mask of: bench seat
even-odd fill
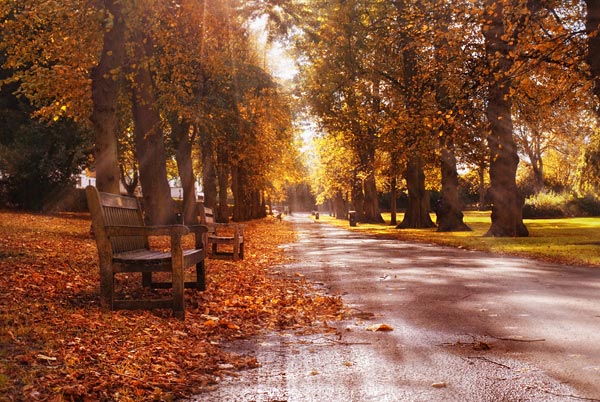
[[[184,299],[184,287],[205,290],[205,251],[203,239],[209,229],[204,225],[183,226],[185,225],[149,226],[144,225],[142,210],[136,198],[100,192],[93,186],[87,186],[86,195],[92,219],[92,226],[96,241],[98,251],[100,271],[100,289],[102,305],[112,310],[121,308],[134,309],[171,308],[175,316],[183,318],[185,314]],[[114,293],[114,280],[116,274],[142,272],[142,286],[154,288],[171,288],[171,298],[159,300],[149,299],[137,300],[129,299],[116,300]],[[170,252],[151,250],[147,236],[170,236]],[[156,272],[171,272],[171,282],[153,282],[151,275]],[[182,246],[182,236],[192,233],[195,237],[195,248],[184,250]],[[184,282],[184,269],[193,265],[196,269],[196,281]]]
[[[212,256],[230,256],[234,260],[244,259],[244,225],[233,223],[216,223],[212,208],[205,207],[201,202],[198,206],[200,217],[200,222],[209,229],[205,238],[206,249],[211,251]],[[231,245],[231,251],[227,251],[219,250],[218,245]]]

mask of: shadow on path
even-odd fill
[[[337,336],[297,337],[291,334],[275,334],[237,345],[238,350],[255,351],[261,367],[224,382],[216,391],[199,396],[197,400],[244,401],[561,401],[600,400],[600,271],[588,268],[571,267],[444,247],[373,238],[311,220],[307,215],[290,216],[299,234],[298,242],[285,246],[298,262],[281,268],[291,275],[299,273],[320,284],[331,294],[339,294],[354,313],[353,318],[337,324]],[[369,332],[366,326],[384,322],[395,329],[390,332]]]

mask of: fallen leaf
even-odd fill
[[[36,357],[41,360],[50,361],[55,361],[58,359],[55,357],[53,357],[41,354],[38,354]]]
[[[378,331],[393,331],[393,329],[390,325],[383,323],[379,324],[374,324],[367,327],[366,330],[369,331],[375,332]]]
[[[230,370],[235,368],[236,367],[232,364],[226,363],[222,364],[219,364],[218,367],[219,369],[224,370]]]
[[[323,295],[315,290],[313,283],[286,275],[274,276],[271,269],[292,261],[278,245],[294,242],[293,226],[285,222],[274,227],[266,220],[251,221],[246,227],[248,254],[243,261],[209,259],[207,266],[207,291],[186,291],[186,321],[173,320],[169,309],[154,312],[121,310],[108,312],[101,308],[99,301],[97,247],[91,235],[89,215],[37,215],[0,211],[0,288],[8,290],[7,297],[0,298],[0,309],[8,314],[4,319],[6,338],[13,350],[10,358],[2,361],[8,374],[2,391],[8,400],[55,400],[102,400],[106,399],[149,400],[174,400],[175,395],[196,394],[215,382],[218,377],[244,368],[259,367],[256,358],[226,352],[224,346],[234,339],[249,338],[265,330],[301,330],[305,333],[320,333],[331,328],[326,323],[341,319],[342,298]],[[116,286],[126,295],[146,292],[136,274],[115,275]],[[169,238],[156,237],[149,240],[157,250],[169,249]],[[171,291],[160,289],[148,294],[149,298],[158,298]],[[170,280],[167,273],[156,273],[156,282]],[[194,247],[193,235],[183,239],[186,248]],[[19,381],[23,377],[31,380],[26,390]],[[43,398],[48,395],[61,395],[56,398]],[[186,276],[195,274],[191,268]]]

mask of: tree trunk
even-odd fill
[[[471,231],[471,230],[463,221],[462,205],[459,198],[458,187],[458,180],[457,165],[455,156],[451,146],[442,147],[441,154],[441,179],[442,183],[441,200],[441,204],[438,209],[437,214],[438,218],[437,222],[438,226],[437,232]]]
[[[268,199],[264,191],[260,191],[261,197],[261,203],[260,208],[261,206],[260,213],[258,217],[259,218],[264,218],[268,215],[271,215],[271,207],[270,196]]]
[[[357,173],[359,168],[355,168],[352,187],[351,192],[351,206],[352,210],[356,211],[357,215],[357,222],[365,222],[364,211],[364,202],[363,183],[363,179],[361,179]]]
[[[403,220],[396,228],[402,229],[405,228],[412,228],[416,229],[423,228],[431,228],[436,226],[429,215],[430,205],[429,193],[425,190],[425,177],[421,160],[419,157],[413,157],[408,161],[405,173],[405,179],[407,183],[408,193],[408,206]]]
[[[183,204],[182,211],[183,219],[185,224],[198,224],[198,212],[196,206],[196,178],[193,170],[192,155],[192,146],[195,135],[190,135],[191,124],[184,122],[179,122],[176,117],[172,117],[170,122],[174,138],[176,142],[176,161],[179,175],[181,180],[183,191]]]
[[[513,134],[513,122],[512,124],[510,89],[511,85],[509,73],[513,62],[510,55],[511,46],[503,39],[504,35],[503,12],[504,2],[488,0],[487,4],[493,8],[490,17],[491,23],[483,30],[485,41],[487,58],[490,65],[489,83],[490,83],[488,104],[486,112],[492,133],[487,138],[490,151],[490,176],[491,184],[489,192],[489,198],[492,203],[492,224],[485,236],[505,237],[528,236],[528,231],[523,222],[522,213],[525,198],[519,193],[516,183],[516,173],[519,160]]]
[[[375,157],[375,147],[374,143],[376,136],[369,129],[364,135],[363,146],[356,150],[364,170],[365,176],[362,180],[358,179],[357,182],[362,184],[361,188],[362,198],[362,207],[357,210],[359,217],[358,221],[364,223],[384,223],[379,208],[379,201],[376,186],[375,167],[374,169]]]
[[[202,201],[207,208],[216,208],[217,204],[217,177],[215,169],[215,153],[214,144],[208,135],[200,134],[200,142],[202,162],[202,184],[204,200]]]
[[[376,182],[375,175],[372,169],[368,174],[364,181],[364,188],[365,200],[363,209],[364,211],[364,223],[383,223],[385,222],[380,212],[379,207],[379,201],[376,186]]]
[[[345,201],[344,200],[342,193],[338,191],[335,196],[334,201],[333,199],[335,215],[336,219],[340,219],[342,220],[347,219],[348,209]]]
[[[125,188],[126,191],[129,196],[135,196],[135,191],[138,185],[139,181],[139,174],[137,169],[133,171],[133,177],[130,177],[125,171],[123,165],[119,165],[120,174],[120,178],[121,182]]]
[[[482,164],[478,166],[479,187],[478,185],[479,203],[478,210],[483,212],[486,208],[487,202],[487,195],[485,187],[485,166],[486,165]]]
[[[588,45],[587,62],[590,67],[590,72],[593,83],[593,92],[600,101],[600,36],[598,33],[600,22],[600,3],[596,0],[586,0],[587,9],[586,22],[586,32],[588,36]]]
[[[246,221],[251,219],[252,197],[248,190],[247,181],[247,176],[245,169],[240,162],[238,165],[232,166],[232,190],[234,198],[233,220],[237,222]]]
[[[536,157],[532,162],[532,167],[534,175],[534,189],[536,193],[542,191],[545,185],[544,180],[544,176],[543,161],[541,157]]]
[[[94,128],[95,142],[94,154],[96,175],[96,186],[101,191],[118,194],[120,192],[119,179],[120,175],[118,159],[117,136],[119,129],[119,122],[117,109],[121,77],[113,73],[123,67],[125,52],[125,27],[120,2],[115,0],[104,0],[104,5],[107,11],[112,17],[112,27],[104,32],[104,39],[103,48],[99,63],[92,71],[91,75],[92,85],[92,96],[93,108],[91,119]]]
[[[170,188],[167,178],[164,139],[161,127],[161,120],[156,105],[155,95],[153,89],[153,83],[147,63],[148,58],[144,47],[146,41],[141,33],[137,33],[134,45],[134,57],[137,63],[133,72],[134,80],[131,90],[133,111],[135,144],[138,157],[146,220],[150,225],[159,225],[175,223],[176,218],[176,206],[170,194]]]
[[[391,195],[391,207],[390,205],[391,218],[390,225],[394,225],[393,226],[397,225],[397,180],[395,174],[391,179],[390,185],[391,189],[390,191]]]
[[[440,124],[441,172],[441,181],[442,185],[440,203],[436,209],[437,217],[438,232],[470,231],[470,229],[463,221],[462,205],[459,198],[458,187],[458,175],[454,144],[457,129],[449,120],[445,120]],[[436,75],[436,101],[442,113],[452,113],[457,107],[447,85],[448,81],[445,77],[443,69],[439,69]],[[444,24],[441,28],[440,42],[435,47],[436,58],[443,67],[449,63],[448,52],[447,28]]]
[[[218,151],[217,160],[218,168],[217,166],[218,194],[218,205],[216,208],[216,216],[217,222],[226,223],[229,221],[229,208],[227,200],[228,196],[229,180],[231,168],[229,162],[227,151],[221,147]],[[232,177],[232,192],[234,185]]]

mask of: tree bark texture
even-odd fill
[[[218,205],[216,209],[216,216],[217,222],[224,223],[228,223],[230,213],[227,200],[228,198],[228,191],[231,168],[229,162],[229,158],[227,150],[222,146],[218,148],[217,161]],[[232,177],[232,192],[234,183]]]
[[[192,155],[192,146],[194,139],[194,135],[190,133],[191,124],[182,121],[178,121],[176,117],[172,117],[170,123],[176,144],[176,160],[179,176],[181,180],[183,191],[183,195],[182,214],[185,224],[198,224],[198,213],[196,205],[196,177],[193,170]]]
[[[202,162],[202,185],[204,197],[204,206],[215,209],[217,205],[217,179],[215,167],[215,149],[214,144],[210,137],[204,133],[200,133],[199,138]]]
[[[420,157],[413,157],[408,161],[405,173],[405,178],[408,190],[408,204],[403,221],[395,227],[400,229],[411,228],[417,229],[421,228],[431,228],[436,226],[432,220],[429,213],[430,209],[430,201],[429,194],[425,188],[425,175]]]
[[[368,223],[384,223],[384,220],[381,215],[379,208],[379,203],[376,185],[375,169],[374,168],[375,159],[374,134],[368,133],[369,142],[368,146],[359,151],[360,160],[362,165],[366,167],[366,175],[362,183],[362,191],[364,195],[362,209],[359,215],[359,222]]]
[[[341,192],[337,191],[333,201],[334,208],[334,212],[336,219],[340,219],[342,220],[347,219],[348,211],[347,205],[345,201]]]
[[[139,161],[140,173],[140,180],[142,188],[145,212],[145,218],[150,225],[170,224],[175,222],[176,216],[176,207],[171,195],[166,173],[166,159],[165,148],[160,116],[157,110],[152,78],[147,63],[148,58],[144,46],[145,42],[142,33],[136,33],[134,47],[134,56],[137,62],[133,72],[134,82],[131,89],[132,93],[132,104],[134,124],[134,133],[136,149]]]
[[[357,212],[357,222],[365,222],[364,213],[364,205],[363,180],[358,173],[359,169],[355,167],[353,177],[353,182],[351,192],[351,209]]]
[[[391,178],[390,186],[391,200],[390,206],[391,218],[390,225],[394,225],[393,226],[397,225],[397,180],[395,176]]]
[[[99,63],[92,71],[91,75],[92,83],[92,96],[93,108],[91,119],[94,128],[95,142],[95,150],[94,154],[96,174],[96,186],[101,191],[118,194],[120,192],[119,179],[120,175],[118,159],[117,136],[119,129],[119,122],[117,110],[121,76],[114,73],[123,67],[125,52],[125,28],[120,1],[114,0],[105,0],[104,4],[106,11],[106,20],[112,19],[112,27],[105,31],[103,47]]]
[[[247,221],[265,216],[265,211],[261,212],[261,208],[262,202],[260,194],[260,190],[252,186],[251,180],[247,168],[239,161],[238,164],[233,166],[231,170],[231,180],[232,184],[231,189],[233,193],[234,204],[233,209],[233,221],[238,222]]]
[[[430,205],[429,193],[425,189],[425,177],[421,158],[418,149],[411,149],[413,154],[408,161],[404,175],[407,183],[408,197],[408,203],[403,220],[396,228],[430,228],[436,226],[429,215]],[[420,116],[423,108],[422,102],[423,88],[417,78],[417,59],[416,52],[411,43],[413,38],[407,36],[401,39],[404,45],[403,54],[403,79],[406,92],[406,97],[405,102],[406,108],[413,116]],[[405,9],[406,5],[404,1],[393,3],[400,13],[399,22],[404,25],[409,23],[404,18]],[[417,129],[417,127],[410,128],[410,124],[405,130]]]
[[[470,231],[471,230],[463,221],[462,205],[459,198],[458,187],[457,161],[451,146],[446,146],[441,149],[441,178],[442,184],[441,199],[441,203],[438,208],[437,215],[438,232]]]
[[[487,56],[490,67],[489,83],[490,83],[488,104],[486,113],[490,126],[491,132],[487,139],[490,152],[490,176],[491,184],[488,195],[492,205],[492,224],[485,236],[505,237],[528,236],[528,231],[523,222],[522,215],[524,200],[516,185],[516,173],[519,159],[515,142],[513,136],[513,127],[511,110],[512,104],[510,96],[511,81],[509,74],[513,62],[510,57],[511,46],[503,38],[505,34],[503,19],[503,13],[504,1],[486,1],[493,11],[490,17],[491,23],[483,28]]]
[[[253,218],[252,213],[252,192],[249,190],[247,180],[247,172],[241,163],[239,163],[232,167],[232,190],[234,199],[233,220],[237,222],[247,221]]]
[[[440,204],[436,210],[437,218],[438,232],[469,231],[470,229],[463,221],[462,205],[459,198],[458,183],[457,161],[454,152],[454,141],[456,130],[453,124],[445,120],[440,126],[441,137],[440,142],[441,184],[442,184],[441,193]],[[436,75],[436,101],[442,113],[452,113],[456,108],[455,102],[450,96],[450,92],[445,78],[443,69],[439,69]],[[442,65],[449,63],[448,56],[444,49],[448,47],[447,34],[447,28],[444,24],[441,28],[443,35],[441,35],[441,42],[436,45],[436,57]]]

